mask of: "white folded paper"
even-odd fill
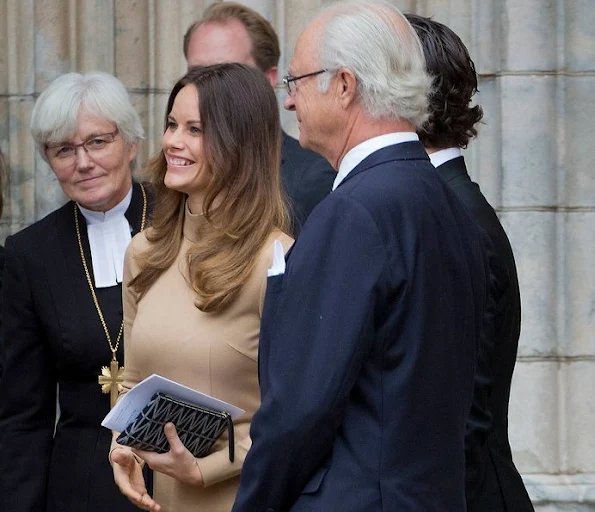
[[[108,429],[121,433],[131,422],[135,420],[155,393],[162,392],[189,403],[216,410],[228,412],[234,420],[246,411],[233,405],[208,395],[199,392],[158,375],[153,374],[142,381],[125,394],[105,417],[101,424]]]

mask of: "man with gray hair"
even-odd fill
[[[476,349],[486,298],[487,262],[481,236],[470,214],[436,172],[415,132],[425,120],[430,82],[418,36],[400,12],[386,2],[354,1],[335,4],[320,13],[299,37],[286,81],[289,91],[284,107],[295,111],[300,124],[300,144],[322,154],[338,172],[332,193],[319,204],[286,259],[273,262],[264,304],[259,353],[262,406],[253,419],[251,434],[253,444],[245,462],[234,511],[400,511],[448,512],[464,510],[464,428],[471,404]]]

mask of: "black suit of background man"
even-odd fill
[[[466,448],[466,491],[469,511],[497,511],[504,510],[511,512],[533,510],[521,478],[513,462],[508,436],[508,407],[511,381],[515,363],[520,329],[520,297],[517,273],[513,254],[508,238],[495,213],[481,192],[479,186],[470,179],[462,156],[451,160],[437,167],[438,171],[459,198],[472,213],[479,226],[483,228],[491,243],[489,254],[491,300],[483,327],[481,353],[476,372],[476,389],[471,413],[467,425]]]
[[[470,179],[460,149],[466,147],[470,139],[478,135],[475,126],[484,116],[480,106],[469,107],[472,97],[477,91],[477,76],[474,64],[460,38],[446,26],[430,19],[415,15],[406,15],[421,40],[428,70],[434,79],[430,102],[430,118],[418,133],[438,171],[464,205],[471,211],[476,222],[483,230],[488,250],[490,275],[488,308],[484,316],[475,379],[473,402],[466,428],[466,499],[468,512],[526,512],[534,510],[520,475],[514,464],[508,436],[508,408],[512,376],[515,364],[520,332],[521,310],[519,286],[515,261],[509,240],[495,212],[481,192],[479,186]]]
[[[328,195],[331,190],[336,173],[325,160],[316,153],[301,147],[298,141],[284,132],[283,137],[281,171],[281,177],[285,192],[289,197],[295,237],[301,229],[310,213],[318,203]]]

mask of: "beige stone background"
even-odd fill
[[[467,152],[469,170],[501,216],[515,251],[520,277],[523,307],[522,333],[511,398],[510,433],[515,459],[539,512],[595,510],[595,184],[593,139],[595,130],[595,0],[393,0],[401,10],[430,15],[452,27],[468,45],[480,75],[480,99],[485,111],[485,124]],[[211,1],[199,0],[0,0],[0,145],[10,164],[10,185],[4,192],[7,206],[0,224],[0,241],[52,211],[65,201],[50,170],[36,153],[27,128],[35,97],[49,82],[63,72],[100,70],[112,72],[125,83],[143,120],[147,134],[141,153],[141,161],[158,148],[166,99],[173,82],[185,71],[181,40],[187,27]],[[253,0],[244,2],[271,20],[280,35],[283,52],[280,68],[283,73],[298,33],[319,6],[330,2],[322,0]],[[293,114],[283,113],[284,126],[291,134],[297,134]]]

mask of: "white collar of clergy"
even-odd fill
[[[91,253],[94,280],[96,289],[114,286],[122,282],[124,258],[127,247],[131,239],[131,228],[125,216],[132,198],[132,186],[125,198],[113,208],[106,212],[99,212],[86,209],[79,205],[78,206],[87,223],[87,231]]]

